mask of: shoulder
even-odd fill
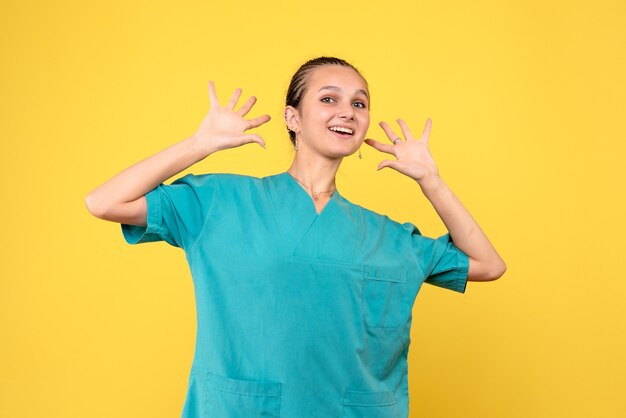
[[[242,199],[246,196],[253,198],[258,195],[260,188],[260,179],[255,177],[245,175],[226,173],[214,173],[196,174],[190,173],[176,179],[169,185],[162,185],[158,187],[168,194],[173,199],[178,199],[188,197],[194,197],[198,200],[204,202],[211,202],[219,198],[232,198],[239,197]]]
[[[217,186],[225,188],[232,187],[238,187],[246,185],[260,184],[262,179],[255,177],[246,175],[230,173],[212,173],[196,174],[190,173],[173,181],[172,184],[186,184],[193,187],[213,186]]]
[[[219,192],[225,195],[253,195],[261,192],[263,185],[263,179],[258,177],[243,174],[225,173],[217,173],[213,175],[216,177],[216,184]]]
[[[211,174],[191,175],[184,177],[189,177],[187,181],[194,183],[200,193],[197,194],[207,195],[210,193],[211,200],[216,200],[232,202],[237,202],[238,205],[249,204],[253,206],[265,199],[268,177],[261,178],[249,175],[230,173],[209,173]]]
[[[416,226],[409,222],[402,223],[395,220],[386,215],[352,202],[340,195],[340,204],[350,207],[353,211],[358,212],[363,223],[366,228],[382,231],[400,233],[420,233]]]

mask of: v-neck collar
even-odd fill
[[[317,217],[322,216],[326,211],[329,205],[340,196],[339,192],[336,188],[329,200],[325,205],[321,212],[318,213],[314,203],[313,199],[293,176],[288,172],[284,172],[277,175],[280,177],[285,177],[288,182],[294,187],[300,191],[299,195],[307,198],[309,205]]]
[[[360,218],[351,206],[336,189],[321,212],[317,213],[312,197],[305,190],[287,171],[264,178],[267,183],[266,191],[271,210],[271,215],[277,228],[277,232],[280,239],[279,245],[285,249],[287,255],[316,259],[323,259],[352,262],[354,260],[360,236]]]
[[[267,177],[270,186],[267,190],[272,208],[272,215],[283,242],[290,253],[294,250],[306,235],[308,231],[321,221],[326,220],[330,221],[338,207],[335,201],[341,197],[336,189],[333,194],[321,212],[318,215],[312,198],[288,172],[283,172]]]

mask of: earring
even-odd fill
[[[361,150],[361,148],[359,148],[359,152],[358,157],[360,159],[362,159]]]
[[[296,137],[294,146],[295,150],[298,150],[298,141]]]

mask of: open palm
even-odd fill
[[[438,175],[438,169],[430,153],[428,146],[428,142],[432,123],[431,119],[427,119],[426,125],[421,137],[416,140],[412,135],[407,124],[401,119],[396,119],[406,140],[401,139],[385,121],[379,124],[389,139],[393,144],[382,143],[373,139],[365,139],[366,143],[379,151],[390,154],[396,157],[396,160],[384,160],[378,166],[379,170],[385,167],[390,167],[418,181],[428,177]]]
[[[257,127],[269,121],[271,116],[265,115],[249,120],[244,117],[251,109],[256,102],[256,98],[252,96],[235,112],[235,108],[242,92],[241,88],[236,89],[233,93],[225,106],[220,105],[213,82],[209,81],[210,110],[202,122],[195,135],[199,142],[215,151],[240,146],[249,143],[255,142],[265,148],[265,141],[257,134],[250,134],[245,131]]]

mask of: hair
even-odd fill
[[[312,71],[319,67],[327,65],[337,65],[350,68],[356,72],[367,83],[359,71],[351,64],[344,60],[339,58],[322,56],[309,60],[302,65],[300,67],[293,76],[289,85],[286,97],[286,106],[291,106],[299,110],[300,103],[307,89],[307,77]],[[296,136],[294,131],[292,131],[287,128],[291,140],[294,145]]]

